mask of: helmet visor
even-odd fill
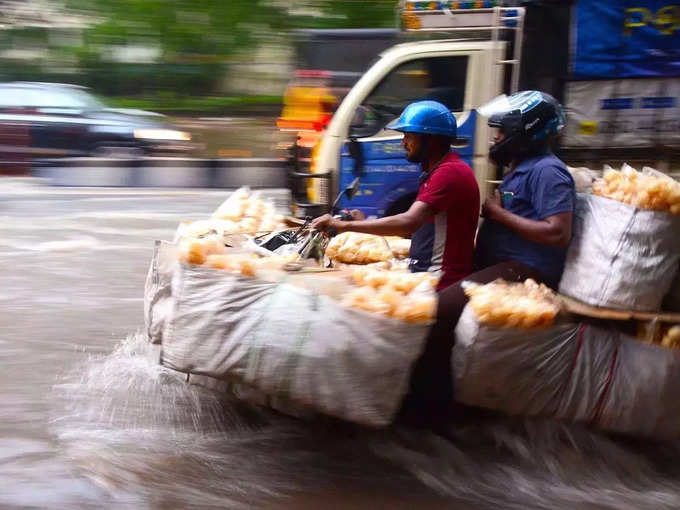
[[[500,95],[477,109],[478,113],[483,116],[488,118],[494,115],[509,113],[513,111],[519,111],[522,115],[544,102],[541,92],[535,91],[524,91],[511,95],[513,96]]]
[[[507,135],[509,135],[521,126],[521,114],[516,105],[511,102],[511,98],[503,94],[478,108],[477,111],[480,115],[487,118],[487,124],[491,127],[500,129]]]
[[[509,113],[513,108],[506,94],[502,94],[481,106],[477,108],[478,114],[488,118],[498,114]]]

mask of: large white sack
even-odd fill
[[[564,271],[559,287],[560,292],[591,305],[641,311],[658,311],[676,273],[680,259],[680,216],[668,213],[644,210],[613,200],[589,194],[578,194],[573,225],[573,237],[568,250]]]
[[[144,308],[145,330],[149,341],[154,344],[160,344],[162,340],[162,333],[166,319],[172,307],[171,283],[173,271],[177,265],[178,254],[176,245],[162,241],[155,241],[153,254],[145,283],[144,298]]]
[[[580,323],[561,323],[543,330],[504,329],[480,325],[469,305],[464,311],[455,331],[456,339],[453,356],[454,387],[456,400],[466,404],[497,410],[512,415],[551,417],[568,421],[587,423],[606,430],[633,435],[663,439],[680,437],[680,352],[640,342],[617,331]]]
[[[370,426],[384,426],[391,422],[406,392],[413,363],[421,353],[429,325],[423,324],[414,325],[341,306],[329,297],[283,282],[271,282],[180,264],[175,272],[172,283],[173,309],[163,332],[161,363],[175,370],[243,383],[271,396],[326,414]]]
[[[173,303],[171,288],[172,276],[177,265],[178,249],[176,244],[156,240],[154,246],[153,255],[145,283],[144,310],[147,339],[154,344],[162,344],[162,334],[166,320],[172,309]],[[312,410],[295,405],[283,399],[269,396],[251,387],[230,381],[221,380],[208,376],[194,374],[187,378],[189,383],[205,387],[211,390],[232,395],[240,400],[254,404],[268,407],[299,418],[309,418],[316,417],[316,413]]]

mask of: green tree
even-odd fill
[[[398,6],[398,0],[308,0],[298,5],[310,11],[316,11],[321,15],[293,17],[290,21],[296,26],[290,28],[331,28],[335,29],[348,28],[392,28],[396,26],[396,10]]]
[[[87,31],[88,39],[96,44],[120,44],[145,41],[154,41],[161,45],[164,59],[173,60],[180,54],[196,54],[224,56],[232,54],[235,49],[256,42],[256,35],[248,27],[248,23],[269,24],[283,15],[283,10],[270,5],[262,0],[251,0],[245,2],[213,0],[70,0],[69,6],[90,13],[103,20]]]
[[[323,10],[331,15],[330,20],[336,21],[330,25],[334,28],[394,28],[396,23],[396,10],[398,2],[391,0],[331,0],[323,2]]]
[[[166,91],[165,94],[204,95],[215,91],[218,83],[228,72],[228,64],[237,54],[241,56],[271,32],[286,33],[293,28],[365,28],[394,27],[396,0],[300,0],[296,1],[252,0],[245,2],[233,0],[67,0],[67,7],[85,13],[97,22],[85,31],[82,46],[75,50],[84,73],[82,82],[103,93],[113,95],[143,95],[150,92]],[[120,62],[110,56],[119,48],[144,48],[159,52],[154,62]]]
[[[85,31],[83,46],[77,50],[81,64],[87,70],[89,84],[104,92],[128,94],[153,89],[181,90],[185,93],[205,93],[213,89],[218,79],[223,75],[225,66],[236,51],[255,45],[260,34],[253,26],[279,25],[284,11],[261,0],[244,2],[211,0],[70,0],[68,7],[87,13],[100,21]],[[157,64],[112,63],[110,57],[112,48],[131,47],[157,49],[160,54]]]

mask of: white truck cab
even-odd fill
[[[426,40],[399,44],[385,51],[348,93],[336,111],[327,130],[313,151],[308,173],[297,173],[299,177],[307,180],[307,204],[298,203],[297,215],[305,216],[305,205],[328,205],[339,189],[346,187],[356,177],[360,178],[359,192],[351,202],[339,205],[360,209],[370,218],[397,213],[406,209],[414,199],[418,187],[420,167],[408,162],[401,144],[402,134],[385,128],[410,102],[426,99],[434,99],[448,106],[457,118],[459,137],[465,141],[454,149],[474,170],[483,196],[490,191],[490,182],[496,178],[496,168],[489,162],[488,155],[491,134],[485,120],[476,115],[475,109],[504,92],[503,85],[508,80],[512,89],[517,87],[524,12],[522,8],[493,7],[457,9],[443,8],[443,3],[451,5],[459,2],[425,2],[408,0],[402,2],[402,13],[407,31],[420,32],[443,32],[462,36],[455,39]],[[501,40],[500,33],[514,31],[515,41],[512,58],[508,58],[508,42]],[[472,7],[493,2],[460,2]],[[506,74],[510,69],[513,77],[506,81]]]

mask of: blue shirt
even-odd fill
[[[575,203],[575,186],[573,178],[563,162],[552,154],[548,153],[525,160],[506,176],[500,186],[504,209],[522,217],[538,221],[560,213],[573,212]],[[549,284],[556,287],[559,282],[564,266],[567,248],[539,244],[525,239],[498,222],[485,220],[478,236],[475,261],[478,268],[484,268],[503,261],[516,260],[540,272]]]

